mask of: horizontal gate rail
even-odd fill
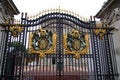
[[[15,25],[20,26],[23,27],[21,26],[30,27],[34,26],[36,25],[28,24],[5,24],[1,23],[3,24],[0,23],[1,26],[3,26],[3,28],[7,26],[8,27],[13,26],[17,26]],[[118,30],[113,27],[87,27],[87,29],[102,29],[111,30],[109,31],[114,30]],[[53,24],[52,22],[51,24]],[[4,31],[3,29],[2,31]]]

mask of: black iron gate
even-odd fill
[[[85,21],[81,20],[74,15],[67,13],[58,11],[53,11],[38,17],[31,19],[33,18],[28,18],[27,14],[23,14],[22,13],[21,22],[17,21],[17,24],[13,23],[1,24],[4,28],[5,29],[0,32],[4,36],[6,40],[1,40],[2,43],[5,43],[1,49],[1,55],[3,56],[3,60],[1,57],[1,80],[115,80],[115,66],[117,66],[112,64],[115,63],[112,36],[113,35],[109,32],[114,28],[106,28],[106,26],[104,23],[103,27],[97,27],[96,25],[96,21],[91,19],[89,21]]]

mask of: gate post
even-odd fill
[[[58,75],[59,80],[61,80],[62,72],[63,71],[63,55],[62,54],[63,54],[63,27],[61,23],[62,20],[60,19],[60,16],[59,17],[57,20],[58,22],[57,28],[56,28],[57,30],[56,30],[57,31],[57,36],[59,36],[57,37],[57,47],[56,47],[56,50],[57,51],[56,54],[58,54],[58,56],[57,56],[57,75]],[[60,15],[60,14],[59,14]]]
[[[101,75],[100,77],[101,73],[100,65],[100,61],[99,57],[100,59],[99,55],[98,42],[97,37],[94,33],[94,30],[92,29],[90,30],[91,38],[92,49],[93,59],[95,71],[94,74],[95,72],[95,80],[102,80]],[[92,17],[90,17],[91,19],[90,26],[92,27],[96,27],[96,23],[94,18],[94,21],[92,21]]]

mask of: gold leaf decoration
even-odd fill
[[[19,26],[10,26],[10,31],[12,32],[12,36],[15,37],[19,36],[17,35],[20,34],[22,31],[23,33],[24,28]]]
[[[70,34],[64,34],[64,39],[63,40],[64,44],[63,42],[64,46],[64,50],[65,48],[64,53],[67,54],[74,54],[76,59],[80,58],[80,54],[87,54],[88,53],[89,43],[88,34],[87,33],[85,34],[81,34],[83,33],[79,34],[79,32],[77,30],[73,30]],[[73,40],[71,41],[69,41],[69,38],[70,37],[72,38],[70,40]]]
[[[39,54],[40,58],[44,58],[46,54],[54,54],[56,50],[56,34],[54,33],[53,32],[51,36],[51,32],[49,32],[47,33],[45,29],[40,29],[38,30],[34,33],[30,33],[29,42],[29,53],[34,54]],[[35,41],[35,39],[35,35],[37,32],[38,36],[36,38],[37,39],[39,40]]]

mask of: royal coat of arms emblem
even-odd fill
[[[30,43],[29,49],[29,53],[39,53],[41,58],[44,58],[45,56],[45,54],[51,54],[55,53],[56,41],[56,34],[51,32],[52,31],[50,31],[43,29],[39,29],[37,30],[33,33],[30,34],[29,45]]]
[[[72,32],[65,35],[64,36],[64,42],[65,54],[74,54],[75,56],[75,58],[79,58],[80,56],[80,54],[84,54],[88,52],[88,34],[84,33],[80,33],[80,32],[76,30],[72,30]]]

